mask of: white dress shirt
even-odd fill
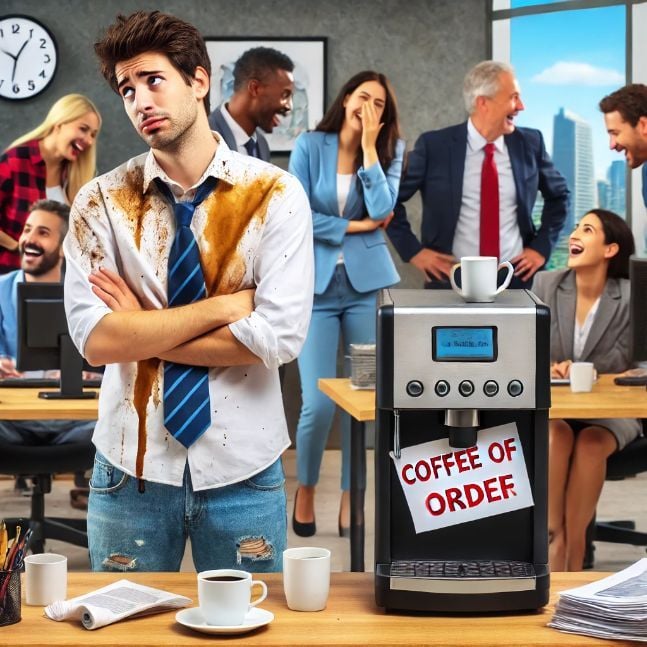
[[[209,377],[212,425],[188,450],[171,436],[163,425],[163,361],[146,376],[150,361],[107,365],[100,394],[99,417],[92,441],[110,462],[132,476],[180,487],[187,460],[194,490],[218,487],[245,480],[273,463],[290,444],[283,407],[277,367],[297,357],[307,333],[313,298],[313,246],[312,219],[308,199],[299,181],[276,166],[230,151],[221,137],[214,132],[219,144],[215,155],[196,188],[208,174],[219,179],[217,189],[196,209],[191,225],[199,246],[208,294],[224,294],[255,287],[255,309],[251,315],[228,326],[234,337],[263,361],[253,365],[210,368]],[[167,260],[176,229],[173,210],[152,182],[158,176],[170,185],[176,195],[184,191],[166,177],[150,151],[85,184],[72,206],[69,232],[64,244],[67,267],[65,282],[66,309],[72,338],[81,353],[94,326],[111,311],[93,293],[87,275],[102,266],[120,274],[147,309],[167,307]],[[144,406],[138,411],[134,400],[144,387]],[[143,462],[142,474],[137,468],[137,454]]]
[[[477,130],[469,118],[467,127],[468,131],[463,183],[461,208],[453,240],[452,254],[459,259],[463,256],[480,255],[479,245],[481,188],[481,177],[485,146],[488,142]],[[523,244],[517,220],[517,197],[509,154],[503,135],[493,142],[495,147],[494,158],[498,173],[499,189],[500,260],[510,260],[522,252]]]
[[[230,114],[227,109],[224,103],[220,107],[221,112],[234,137],[238,152],[244,155],[248,156],[248,152],[245,146],[250,137],[246,132]],[[258,147],[258,144],[255,132],[250,136],[255,142]]]

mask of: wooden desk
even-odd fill
[[[364,497],[363,486],[366,470],[364,422],[375,420],[375,392],[371,390],[358,390],[351,388],[349,378],[325,378],[318,381],[319,389],[351,416],[351,571],[364,571]],[[647,418],[647,392],[644,387],[617,386],[613,382],[613,375],[601,375],[590,393],[572,393],[568,386],[552,386],[551,391],[552,406],[549,411],[549,418],[607,418],[620,417]]]
[[[10,388],[0,388],[0,420],[70,419],[75,420],[92,420],[97,418],[98,412],[98,399],[57,400],[38,398],[39,391],[52,391],[56,389]],[[99,389],[89,389],[97,392]]]
[[[89,645],[118,645],[159,647],[223,643],[242,645],[272,645],[278,647],[301,645],[404,645],[408,644],[478,646],[513,646],[620,645],[633,644],[623,641],[610,642],[581,636],[562,633],[545,626],[553,614],[557,592],[601,578],[603,573],[581,572],[552,574],[551,600],[547,607],[537,613],[479,616],[433,616],[386,614],[375,606],[372,573],[332,573],[330,597],[325,611],[314,613],[294,612],[288,609],[283,595],[281,574],[260,574],[256,577],[268,583],[269,596],[260,606],[276,614],[272,623],[251,633],[237,636],[210,636],[194,632],[175,622],[175,611],[124,621],[89,632],[78,621],[54,622],[43,616],[42,607],[22,606],[22,622],[0,628],[0,643],[4,645],[85,647]],[[196,576],[192,573],[75,573],[69,573],[68,598],[92,591],[124,577],[136,582],[188,596],[197,604]]]

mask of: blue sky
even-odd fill
[[[518,124],[538,128],[544,133],[548,150],[552,152],[553,117],[561,107],[571,110],[591,124],[593,135],[596,179],[603,178],[610,163],[623,157],[609,149],[603,118],[597,106],[602,97],[625,84],[625,6],[610,7],[552,13],[514,18],[511,22],[511,59],[516,71],[526,109],[518,118]],[[514,0],[514,7],[533,3],[526,0]]]

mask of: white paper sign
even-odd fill
[[[391,453],[413,520],[416,533],[428,531],[529,507],[534,505],[516,422],[487,429],[479,429],[477,433],[477,445],[466,449],[451,448],[447,438],[433,441],[402,449],[399,460]]]

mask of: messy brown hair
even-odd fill
[[[127,16],[119,13],[114,23],[107,28],[102,37],[94,46],[95,52],[99,59],[101,72],[114,91],[118,93],[118,82],[115,71],[117,64],[147,52],[158,52],[166,56],[188,85],[193,81],[197,67],[204,67],[210,79],[211,73],[211,65],[204,40],[197,29],[192,25],[174,16],[156,10],[151,12],[139,11]],[[208,115],[210,111],[209,92],[204,98],[204,105]]]
[[[599,104],[600,109],[603,113],[618,112],[624,121],[628,123],[635,129],[641,117],[647,117],[647,85],[641,84],[629,84],[604,97]]]

